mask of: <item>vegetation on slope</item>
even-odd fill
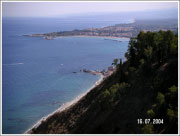
[[[103,81],[104,82],[91,91],[76,104],[72,106],[68,109],[60,113],[57,113],[50,117],[37,128],[32,130],[32,133],[84,133],[88,134],[99,133],[118,133],[122,134],[127,133],[141,133],[178,133],[178,56],[178,36],[170,31],[161,31],[157,32],[140,32],[138,36],[130,39],[128,50],[126,54],[127,62],[122,63],[121,59],[119,60],[116,59],[113,64],[117,66],[117,71],[112,75]],[[153,119],[160,119],[160,122],[153,122]],[[141,118],[144,124],[137,121]],[[150,119],[151,120],[145,123],[146,119]]]

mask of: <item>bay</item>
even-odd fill
[[[40,33],[78,29],[82,29],[90,27],[102,27],[107,25],[114,25],[110,22],[96,21],[89,23],[85,20],[80,22],[72,20],[67,20],[47,18],[40,19],[36,18],[3,18],[2,28],[3,32],[2,39],[2,134],[14,134],[23,133],[40,119],[49,114],[58,108],[63,104],[73,99],[91,87],[100,77],[97,75],[93,75],[81,72],[82,69],[99,70],[107,69],[112,63],[114,58],[121,58],[125,61],[124,54],[127,50],[129,39],[118,39],[118,41],[110,40],[105,40],[105,38],[87,37],[70,37],[58,38],[51,40],[45,40],[40,37],[26,37],[21,35],[25,34]]]

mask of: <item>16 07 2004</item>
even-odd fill
[[[149,123],[154,124],[163,124],[164,123],[163,119],[137,119],[137,123],[141,125],[142,124],[151,124]]]

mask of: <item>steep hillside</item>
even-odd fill
[[[140,32],[137,37],[130,39],[128,50],[126,54],[127,62],[122,63],[121,58],[118,63],[114,63],[117,69],[115,73],[106,79],[98,86],[92,90],[77,103],[61,113],[57,113],[50,117],[39,126],[39,127],[32,129],[31,133],[49,133],[94,134],[94,133],[117,134],[156,133],[178,133],[178,56],[178,48],[177,35],[170,31],[161,31],[157,32]]]

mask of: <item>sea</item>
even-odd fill
[[[97,18],[96,20],[65,18],[19,18],[11,17],[13,18],[3,17],[2,20],[2,134],[19,134],[23,133],[34,125],[37,121],[51,113],[67,102],[72,100],[92,87],[95,82],[100,79],[100,76],[81,72],[82,69],[95,70],[106,70],[112,63],[114,58],[120,58],[125,60],[124,54],[127,51],[129,39],[124,39],[124,38],[116,40],[107,39],[102,37],[70,37],[56,38],[52,40],[46,40],[41,37],[32,37],[22,36],[28,34],[53,32],[74,30],[75,29],[79,29],[101,27],[123,23],[132,23],[134,19],[118,19],[113,21],[106,19],[102,20]]]

